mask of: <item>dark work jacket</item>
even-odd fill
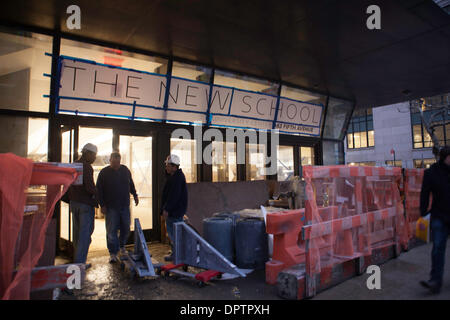
[[[74,201],[89,205],[94,207],[98,207],[96,188],[94,182],[93,174],[93,170],[92,166],[80,158],[81,159],[74,161],[78,163],[83,163],[83,184],[78,186],[79,185],[73,185],[69,188],[68,193],[68,198],[72,201]]]
[[[130,192],[133,196],[137,195],[135,187],[130,170],[125,165],[120,165],[119,169],[115,170],[110,166],[103,168],[100,172],[97,179],[97,186],[99,203],[101,207],[120,209],[130,206]]]
[[[184,216],[186,212],[187,208],[187,189],[185,176],[181,169],[178,169],[173,176],[167,175],[167,179],[164,187],[162,196],[162,200],[161,215],[164,209],[168,212],[168,216],[175,218],[180,218]]]
[[[427,209],[429,205],[429,196],[431,191],[432,197],[431,219],[438,218],[450,225],[450,167],[441,162],[433,164],[429,169],[425,169],[423,180],[420,197],[420,207],[421,215],[424,216],[428,213]]]

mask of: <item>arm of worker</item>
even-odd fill
[[[421,189],[420,198],[420,210],[421,216],[426,216],[428,212],[427,211],[429,205],[429,201],[431,189],[431,175],[429,170],[425,170]]]
[[[91,166],[88,164],[84,163],[83,166],[83,185],[86,191],[90,194],[94,196],[95,196],[97,192],[94,182],[93,174],[93,170]]]
[[[131,172],[129,170],[130,182],[130,192],[133,196],[135,203],[136,207],[139,203],[139,199],[136,190],[134,182],[132,178]]]
[[[96,185],[98,198],[99,204],[101,208],[101,212],[104,214],[106,214],[106,209],[104,199],[104,176],[103,171],[100,171],[99,175],[98,176]]]

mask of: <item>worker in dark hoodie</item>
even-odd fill
[[[174,223],[182,222],[187,209],[187,189],[185,176],[180,168],[180,159],[177,155],[171,154],[165,159],[165,170],[167,174],[167,179],[163,191],[161,204],[162,202],[161,213],[165,219],[166,227],[172,249],[170,255],[165,257],[166,261],[173,261],[174,239]]]
[[[432,165],[429,169],[425,170],[421,191],[420,200],[420,205],[421,215],[424,216],[428,214],[429,199],[430,193],[432,194],[431,219],[431,236],[433,243],[431,258],[431,266],[430,279],[427,281],[420,281],[421,285],[427,288],[433,293],[439,293],[442,287],[446,246],[450,228],[450,147],[446,146],[440,150],[439,154],[440,158],[438,162]]]
[[[91,236],[94,230],[95,222],[95,208],[98,207],[96,188],[94,182],[92,165],[96,159],[97,151],[97,147],[91,143],[87,143],[82,150],[82,156],[74,162],[83,163],[83,184],[79,186],[71,186],[68,192],[70,200],[70,209],[72,213],[73,225],[73,242],[75,251],[74,256],[74,263],[86,263],[88,253],[91,240]]]

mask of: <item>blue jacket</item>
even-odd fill
[[[181,169],[178,169],[172,176],[168,175],[163,191],[162,200],[161,215],[163,210],[167,211],[169,217],[180,218],[184,216],[186,212],[187,208],[187,189],[185,176]]]

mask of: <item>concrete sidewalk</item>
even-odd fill
[[[96,299],[145,300],[273,300],[281,300],[277,295],[277,287],[265,284],[265,274],[264,270],[255,271],[246,277],[229,280],[215,281],[203,288],[199,288],[192,279],[130,279],[129,275],[121,270],[119,264],[108,264],[109,257],[105,251],[103,255],[96,254],[88,256],[88,262],[92,262],[92,267],[88,270],[85,284],[83,290],[76,290],[73,296],[62,294],[60,299],[64,300],[81,299]],[[422,300],[445,299],[450,299],[450,247],[447,251],[447,264],[445,270],[444,286],[440,295],[432,295],[419,285],[419,280],[428,279],[430,267],[430,257],[432,244],[426,244],[403,253],[396,259],[390,260],[381,266],[381,290],[369,290],[366,285],[369,274],[358,276],[318,294],[313,300],[401,300],[418,299]],[[169,247],[162,244],[150,244],[149,249],[155,259],[161,262]]]
[[[381,272],[381,290],[368,290],[366,283],[371,274],[364,274],[346,281],[317,295],[313,300],[418,300],[450,300],[450,239],[447,244],[446,261],[443,286],[440,295],[433,295],[419,284],[419,280],[428,280],[431,267],[431,257],[432,243],[417,247],[407,252],[403,252],[398,258],[390,260],[384,264],[380,266]]]

